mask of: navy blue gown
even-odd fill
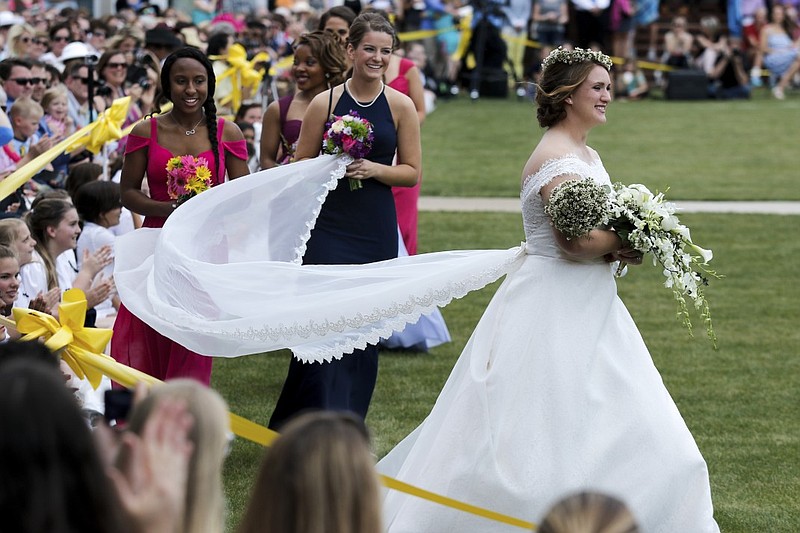
[[[343,178],[327,197],[311,234],[303,260],[303,264],[362,264],[390,259],[397,256],[397,220],[391,187],[372,179],[363,180],[361,189],[350,191],[348,179]],[[326,363],[302,363],[292,357],[288,375],[268,426],[276,430],[292,416],[304,410],[319,409],[350,411],[365,419],[377,377],[378,363],[378,346],[369,345],[366,350],[358,350],[339,359]],[[386,95],[382,93],[372,105],[362,108],[345,89],[334,110],[334,115],[342,115],[353,111],[373,124],[374,140],[368,159],[386,165],[392,164],[397,144],[397,134]]]

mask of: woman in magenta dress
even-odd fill
[[[230,180],[248,173],[246,143],[240,130],[231,122],[217,118],[214,101],[215,77],[211,63],[200,50],[187,47],[174,52],[166,59],[161,74],[162,97],[174,103],[171,112],[137,123],[129,137],[120,185],[123,205],[132,211],[145,216],[144,227],[159,228],[180,203],[168,197],[166,166],[168,159],[177,155],[202,156],[208,160],[214,186],[223,183],[226,172]],[[159,334],[126,309],[123,301],[114,326],[111,354],[118,361],[162,380],[178,377],[188,377],[209,384],[212,359],[194,353]],[[140,191],[146,173],[149,196]]]
[[[343,47],[341,47],[337,37],[328,32],[316,31],[300,36],[294,48],[294,60],[292,68],[292,74],[295,80],[297,92],[283,97],[269,105],[264,115],[261,139],[261,168],[266,169],[293,161],[297,141],[299,137],[302,119],[309,104],[314,97],[329,88],[342,83],[347,66]]]

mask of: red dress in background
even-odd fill
[[[416,185],[412,187],[392,187],[394,197],[399,228],[404,243],[409,255],[415,255],[417,251],[418,200],[420,195],[421,179],[421,174]],[[399,73],[396,78],[387,83],[387,85],[408,96],[409,92],[409,86],[406,74],[410,68],[415,66],[413,62],[405,58],[401,58]]]
[[[115,321],[111,347],[111,356],[119,362],[162,380],[183,377],[191,378],[209,385],[213,358],[203,356],[189,350],[157,332],[126,309],[123,302]],[[167,193],[166,163],[172,156],[186,154],[173,154],[158,144],[156,118],[150,118],[151,134],[150,139],[129,134],[125,154],[142,149],[148,150],[147,180],[151,198],[160,201],[171,201]],[[216,171],[212,168],[213,187],[223,182],[225,174],[225,159],[227,152],[241,159],[248,160],[245,140],[222,142],[224,119],[219,119],[217,136],[220,149],[220,158]],[[164,225],[166,218],[147,216],[142,227],[159,228]],[[214,156],[211,150],[196,155],[208,159],[209,165],[213,166]]]

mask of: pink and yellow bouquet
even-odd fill
[[[170,198],[183,202],[198,194],[211,188],[212,180],[211,172],[206,158],[187,155],[173,157],[168,160],[166,168],[167,172],[167,191]]]
[[[334,116],[332,120],[326,123],[326,130],[323,136],[322,149],[323,154],[346,154],[355,159],[362,159],[368,155],[372,147],[374,137],[372,124],[367,120],[361,117],[355,112],[351,110],[348,114],[341,116]],[[361,189],[362,185],[361,180],[350,179],[350,190]]]

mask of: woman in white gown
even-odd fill
[[[577,50],[555,52],[547,59],[537,99],[539,123],[548,128],[523,171],[521,198],[528,256],[510,273],[486,310],[427,419],[379,463],[379,471],[403,481],[469,503],[534,522],[563,494],[589,489],[612,494],[627,502],[645,532],[716,532],[706,464],[657,371],[635,325],[618,296],[610,260],[619,259],[638,264],[642,258],[625,249],[616,233],[596,228],[586,238],[567,240],[553,227],[543,209],[553,188],[567,179],[588,179],[611,184],[597,153],[586,145],[587,133],[593,127],[606,122],[606,109],[611,100],[610,59],[600,53]],[[385,524],[391,533],[512,531],[509,527],[390,490],[384,504]]]
[[[344,174],[348,160],[327,155],[243,177],[199,195],[175,210],[162,229],[139,230],[121,238],[115,261],[115,279],[122,301],[134,314],[166,336],[199,353],[235,356],[291,347],[296,358],[310,364],[343,356],[387,336],[440,305],[508,274],[474,332],[428,418],[378,464],[383,473],[440,494],[534,522],[564,493],[586,490],[605,492],[628,503],[644,532],[716,533],[706,464],[659,375],[637,329],[616,293],[612,260],[640,263],[641,257],[626,250],[616,234],[596,228],[589,239],[566,240],[552,228],[543,207],[553,188],[566,179],[590,178],[607,184],[610,180],[597,154],[585,144],[589,129],[605,122],[610,97],[609,58],[596,52],[556,50],[548,57],[537,97],[540,123],[548,129],[524,170],[521,198],[527,245],[508,250],[438,252],[361,265],[301,265],[306,243],[326,194]],[[509,527],[400,493],[388,492],[385,502],[385,524],[394,533],[511,531]],[[269,224],[268,231],[251,231],[260,223]]]

